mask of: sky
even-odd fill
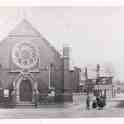
[[[124,81],[124,25],[124,7],[30,7],[24,8],[16,7],[0,7],[0,38],[1,42],[14,27],[24,18],[28,20],[50,43],[60,52],[62,51],[63,44],[69,44],[71,48],[71,64],[83,68],[88,65],[88,69],[91,70],[96,68],[96,64],[100,64],[102,68],[109,68],[114,70],[114,74],[115,78]]]

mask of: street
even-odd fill
[[[11,109],[1,108],[0,111],[0,118],[3,119],[10,119],[8,118],[17,119],[26,119],[45,118],[74,118],[91,117],[124,117],[124,100],[123,94],[120,94],[120,95],[122,99],[119,99],[119,96],[116,97],[107,101],[107,103],[106,107],[102,110],[93,109],[91,108],[90,110],[86,110],[85,96],[81,95],[78,95],[74,96],[74,101],[73,103],[69,103],[54,105],[56,104],[50,105],[42,105],[37,108],[31,106],[27,107],[19,107]]]

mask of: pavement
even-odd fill
[[[0,111],[0,119],[27,119],[44,118],[75,118],[92,117],[124,117],[124,94],[120,94],[115,97],[111,99],[107,100],[107,104],[104,108],[103,110],[93,109],[92,108],[89,110],[86,109],[86,97],[82,95],[75,95],[73,99],[74,99],[74,102],[72,103],[59,104],[43,105],[38,106],[38,108],[32,107],[33,106],[18,108],[20,107],[9,109],[1,108]]]

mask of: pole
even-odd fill
[[[89,87],[88,80],[87,67],[85,67],[85,82],[87,89],[87,95],[89,95]]]
[[[96,85],[98,85],[98,89],[99,89],[99,83],[100,71],[100,66],[101,65],[97,64],[96,73]],[[100,90],[98,90],[98,94],[99,96],[100,94]]]
[[[88,79],[87,68],[85,68],[85,83],[87,88],[87,92],[86,105],[88,111],[90,108],[90,102],[89,89],[89,84]]]

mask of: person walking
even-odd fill
[[[90,108],[90,97],[88,93],[86,100],[86,107],[88,111]]]
[[[101,96],[97,98],[98,110],[103,110],[104,104],[104,100],[102,96]]]

